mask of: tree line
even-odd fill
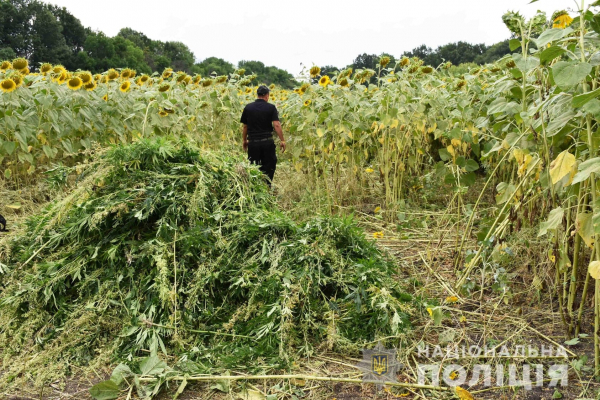
[[[388,53],[383,53],[379,55],[363,53],[356,57],[352,63],[341,69],[335,66],[327,65],[321,67],[321,74],[325,74],[332,77],[340,71],[347,68],[358,69],[371,69],[377,71],[381,57],[386,56],[390,58],[389,66],[394,66],[396,62],[404,57],[417,57],[423,60],[424,64],[436,67],[445,62],[450,62],[454,65],[458,65],[472,63],[480,65],[493,62],[510,53],[509,40],[507,40],[488,46],[484,44],[472,44],[461,41],[444,45],[434,49],[424,44],[412,50],[402,53],[399,59]],[[376,83],[377,76],[371,77],[371,83]],[[385,75],[384,71],[381,75]]]
[[[280,85],[285,88],[291,88],[298,84],[290,73],[274,66],[267,66],[260,61],[244,60],[235,65],[220,58],[210,57],[198,62],[193,52],[183,42],[153,40],[141,32],[128,28],[122,28],[116,36],[111,37],[82,25],[79,19],[72,15],[66,8],[44,3],[38,0],[0,0],[0,61],[23,57],[28,59],[34,71],[42,63],[60,64],[70,70],[88,70],[96,74],[112,68],[131,68],[141,73],[160,72],[168,67],[191,74],[207,75],[227,75],[239,67],[257,76],[257,82]],[[510,52],[508,40],[490,46],[462,42],[452,43],[433,49],[425,45],[403,53],[400,57],[419,57],[428,65],[437,66],[449,60],[454,66],[466,63],[484,64],[495,60]],[[362,69],[368,68],[376,70],[381,56],[386,55],[391,59],[390,65],[394,65],[397,59],[391,54],[376,55],[364,53],[358,56],[345,68]],[[335,75],[340,69],[333,66],[322,66],[321,75]]]
[[[0,60],[11,60],[17,57],[27,58],[34,71],[44,62],[61,65],[70,70],[88,70],[94,73],[102,72],[112,68],[133,68],[139,73],[160,72],[168,67],[191,74],[206,76],[213,74],[224,75],[231,73],[237,68],[244,68],[249,73],[256,74],[258,82],[291,88],[297,84],[292,75],[286,71],[273,66],[266,66],[260,61],[240,61],[237,66],[220,58],[210,57],[202,61],[197,61],[193,52],[183,42],[153,40],[144,34],[129,28],[122,28],[115,38],[83,26],[79,19],[72,15],[66,8],[48,4],[35,0],[0,0]]]

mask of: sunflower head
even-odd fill
[[[457,89],[460,89],[465,86],[467,82],[464,80],[460,80],[457,84]]]
[[[127,80],[127,81],[122,82],[119,88],[120,91],[124,93],[128,92],[129,91],[131,86],[131,82]]]
[[[108,94],[106,94],[101,98],[105,101],[108,101]]]
[[[130,69],[130,77],[131,79],[135,78],[136,74],[137,76],[137,71],[132,69]]]
[[[204,79],[202,82],[202,86],[204,87],[208,87],[212,85],[213,81],[212,79]]]
[[[201,76],[199,75],[195,75],[192,80],[192,81],[194,84],[198,84],[200,82],[201,78]]]
[[[22,70],[28,67],[28,61],[24,58],[17,58],[12,61],[13,69],[18,70]]]
[[[250,87],[246,87],[245,90],[245,94],[249,94],[252,93],[252,89]]]
[[[23,82],[23,76],[18,72],[16,72],[10,75],[10,79],[14,82],[17,87],[21,86],[21,85]]]
[[[447,61],[443,66],[444,69],[450,69],[452,66],[453,65],[451,61]]]
[[[400,62],[400,66],[403,67],[407,66],[410,62],[410,59],[407,57],[403,57]]]
[[[309,99],[308,99],[302,104],[306,107],[307,107],[311,104],[311,100]]]
[[[300,94],[304,94],[310,87],[311,85],[308,83],[303,83],[299,89]],[[321,79],[323,79],[322,77]],[[328,79],[328,76],[327,77]]]
[[[429,74],[433,72],[433,68],[429,66],[426,66],[421,68],[421,72],[425,74]]]
[[[96,82],[92,80],[88,83],[84,85],[84,88],[88,91],[92,91],[96,89],[97,87],[97,86]]]
[[[94,80],[96,81],[100,81],[102,79],[103,75],[99,74],[94,74],[96,75],[93,75]]]
[[[132,77],[131,74],[132,72],[133,71],[128,68],[126,68],[122,70],[120,76],[124,79],[128,79]]]
[[[18,71],[24,76],[26,76],[30,74],[30,71],[28,67],[25,68]]]
[[[139,78],[142,83],[146,83],[150,78],[148,75],[144,74],[145,75],[140,76],[140,78]]]
[[[242,76],[245,74],[246,70],[243,68],[241,68],[237,70],[233,73],[238,75],[240,76]]]
[[[344,70],[339,74],[338,79],[340,79],[350,77],[353,71],[353,69],[352,68],[348,68]]]
[[[182,71],[178,71],[176,76],[176,81],[179,83],[183,81],[187,75],[186,73]]]
[[[389,56],[382,56],[379,61],[379,66],[380,64],[381,68],[384,68],[390,63],[391,59]]]
[[[45,75],[50,72],[53,68],[53,66],[52,65],[48,63],[43,63],[40,68],[40,72]]]
[[[516,67],[516,63],[512,60],[511,60],[507,62],[506,65],[507,68],[514,68]]]
[[[171,86],[168,84],[161,84],[159,87],[159,92],[166,92],[170,90]]]
[[[321,71],[320,67],[316,66],[312,66],[309,71],[310,75],[311,78],[315,78],[319,75]]]
[[[347,77],[344,77],[338,81],[339,85],[343,87],[348,87],[349,85],[349,81]]]
[[[93,81],[93,77],[91,73],[87,71],[82,71],[84,72],[79,72],[77,75],[82,81],[84,85],[86,85]]]
[[[222,76],[218,76],[216,79],[216,83],[223,83],[227,81],[227,76],[223,75]]]
[[[169,113],[164,110],[161,109],[159,112],[159,114],[161,117],[165,117],[169,115]]]
[[[68,80],[67,85],[68,88],[72,90],[77,90],[81,88],[83,84],[83,82],[81,78],[77,76],[75,76]]]
[[[0,82],[0,88],[3,92],[8,93],[14,91],[17,87],[16,83],[11,79],[5,79],[1,81]]]
[[[0,70],[5,71],[9,69],[12,69],[12,63],[9,61],[3,61],[0,65]]]
[[[191,76],[187,75],[186,76],[184,79],[182,83],[186,85],[187,85],[191,82],[192,78]]]
[[[114,80],[118,78],[120,76],[119,72],[112,68],[108,70],[106,75],[108,78],[108,80]]]
[[[162,74],[162,77],[165,79],[167,79],[171,77],[173,73],[173,69],[171,68],[165,68],[165,69]]]
[[[565,10],[561,10],[554,13],[552,17],[553,24],[553,28],[557,28],[564,29],[570,25],[573,21],[573,20]]]
[[[52,69],[52,73],[57,75],[61,75],[62,73],[66,71],[66,69],[61,65],[55,65]]]

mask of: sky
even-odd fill
[[[303,66],[328,65],[343,67],[351,63],[356,56],[363,53],[378,54],[385,52],[397,56],[423,44],[433,48],[450,42],[463,41],[490,45],[508,38],[509,34],[500,17],[508,10],[519,11],[526,16],[532,16],[539,9],[547,12],[549,18],[555,10],[575,8],[574,0],[541,0],[531,5],[529,0],[304,0],[238,0],[216,1],[194,0],[163,1],[147,0],[45,0],[50,3],[65,7],[86,26],[114,37],[123,26],[142,32],[152,39],[183,42],[192,50],[198,61],[213,56],[222,58],[234,64],[241,60],[256,60],[285,69],[296,76]]]

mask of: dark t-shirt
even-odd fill
[[[276,106],[262,99],[257,99],[256,101],[245,106],[241,118],[241,123],[246,124],[248,128],[248,139],[251,140],[262,139],[272,137],[273,133],[272,121],[279,121],[278,112]]]

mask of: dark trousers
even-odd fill
[[[275,172],[277,161],[276,150],[276,146],[273,140],[261,141],[256,142],[250,141],[248,144],[248,158],[251,163],[259,165],[259,169],[265,174],[268,179],[267,182],[270,188]]]

